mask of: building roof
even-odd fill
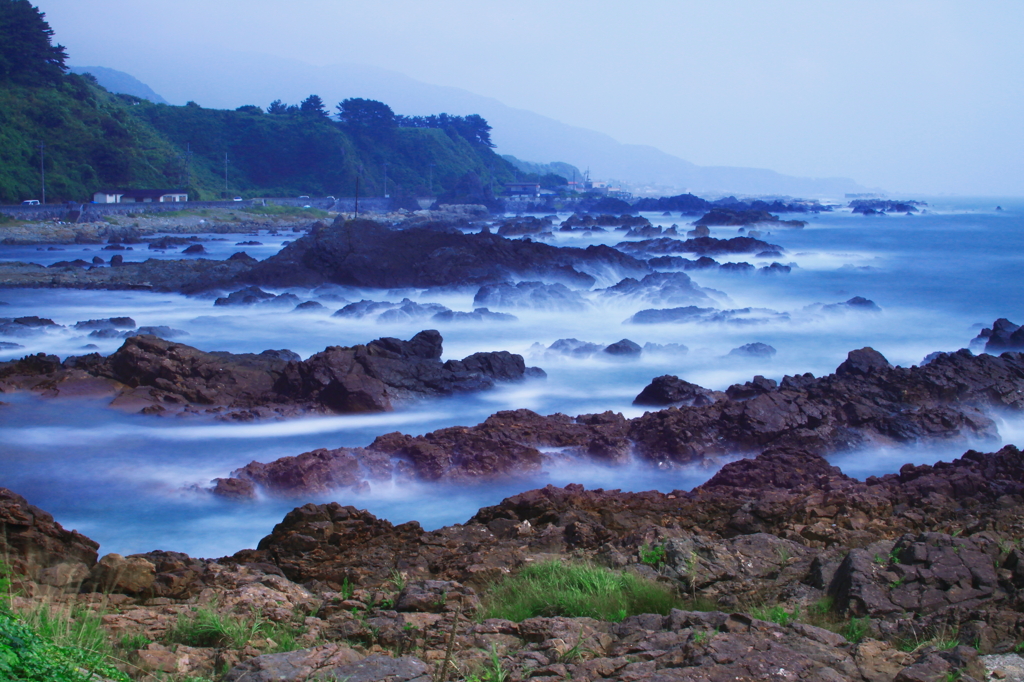
[[[146,197],[157,198],[171,194],[188,194],[187,190],[183,189],[100,189],[93,193],[99,193],[113,195],[124,195],[136,197]]]

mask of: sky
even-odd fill
[[[228,49],[302,61],[314,66],[355,63],[396,71],[429,84],[457,87],[576,126],[603,132],[624,143],[650,145],[699,165],[760,167],[804,177],[844,176],[867,186],[903,193],[1024,196],[1024,39],[1024,2],[991,0],[982,3],[889,0],[848,2],[739,0],[648,0],[638,3],[586,0],[495,2],[491,0],[384,0],[353,2],[346,0],[36,0],[75,65],[109,66],[141,78],[160,69],[166,78],[195,82],[204,78],[201,70],[174,71],[174,55]]]

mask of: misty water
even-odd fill
[[[101,552],[132,553],[164,548],[212,558],[253,546],[295,505],[332,500],[365,508],[396,523],[416,519],[428,528],[467,520],[481,506],[498,503],[505,496],[549,483],[635,490],[689,489],[714,474],[713,467],[660,472],[639,464],[613,468],[573,462],[526,479],[476,486],[403,485],[374,487],[369,493],[338,492],[318,497],[227,502],[201,491],[212,480],[255,460],[264,462],[321,447],[360,446],[389,431],[419,434],[446,426],[476,424],[497,410],[522,408],[573,415],[610,410],[632,417],[643,414],[631,401],[653,377],[668,373],[717,390],[759,374],[778,380],[787,374],[832,372],[850,350],[871,345],[896,365],[918,365],[930,352],[958,350],[998,317],[1024,321],[1024,299],[1019,293],[1024,237],[1024,205],[1017,200],[932,200],[922,215],[866,217],[843,211],[800,217],[810,222],[803,230],[775,230],[761,238],[784,248],[782,258],[716,257],[720,262],[745,261],[760,267],[776,261],[793,266],[791,273],[774,275],[697,271],[687,273],[724,309],[755,308],[742,323],[627,324],[626,320],[641,309],[671,305],[607,298],[592,291],[580,293],[592,303],[587,312],[509,309],[518,322],[442,323],[425,320],[390,323],[330,316],[347,299],[438,302],[454,310],[472,311],[475,290],[356,291],[336,288],[294,292],[301,300],[319,300],[324,312],[293,312],[289,309],[214,307],[214,294],[196,297],[136,291],[0,290],[0,317],[40,315],[66,327],[1,340],[21,347],[0,349],[0,361],[38,352],[66,355],[116,351],[122,340],[93,338],[71,328],[78,321],[128,315],[140,325],[165,325],[187,333],[174,339],[207,350],[247,352],[287,348],[307,357],[329,345],[352,345],[383,336],[407,338],[424,328],[438,328],[444,338],[444,360],[480,351],[510,350],[547,371],[547,379],[504,385],[485,393],[406,404],[387,414],[309,418],[248,424],[122,414],[92,400],[51,401],[28,394],[5,394],[0,412],[0,482],[56,516],[58,521],[101,542]],[[962,453],[966,444],[923,445],[838,454],[832,460],[851,475],[859,477],[896,471],[903,463],[947,460]],[[600,352],[586,358],[568,357],[544,349],[562,337],[606,345],[627,337],[638,344],[685,344],[687,353],[646,351],[638,359],[622,360]],[[550,243],[572,247],[623,242],[622,232],[555,234]],[[64,252],[38,252],[36,247],[5,247],[0,258],[45,263],[85,256]],[[831,311],[819,304],[837,304],[856,296],[874,300],[882,312]],[[738,358],[728,351],[756,341],[778,349],[772,358]],[[228,242],[204,242],[213,257],[227,257],[249,236],[227,235]],[[1024,444],[1021,424],[1013,419],[999,423],[1003,442]],[[654,224],[688,229],[693,217],[646,215]],[[267,247],[253,256],[266,257],[292,236],[252,237]],[[621,273],[593,272],[599,289],[617,283]],[[736,237],[737,228],[718,228],[711,236]],[[128,253],[148,258],[144,245]],[[990,450],[999,443],[975,444]]]

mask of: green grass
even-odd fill
[[[750,610],[750,615],[757,619],[775,623],[783,626],[787,626],[793,623],[801,620],[799,608],[795,608],[791,611],[787,611],[783,606],[779,605],[756,607]]]
[[[629,616],[645,613],[668,614],[672,608],[684,608],[685,604],[671,588],[628,572],[622,573],[587,564],[571,564],[555,560],[532,565],[494,585],[483,595],[479,618],[500,618],[518,622],[536,616],[592,617],[596,619],[617,622]]]
[[[164,642],[197,647],[219,647],[241,649],[254,639],[270,639],[274,644],[267,653],[276,653],[298,649],[302,646],[298,640],[304,629],[301,625],[289,623],[277,623],[267,620],[258,612],[254,612],[247,616],[219,613],[211,607],[194,607],[191,611],[180,613],[175,624],[165,635]]]
[[[274,204],[269,204],[265,206],[258,206],[239,208],[238,211],[257,215],[281,217],[316,218],[328,218],[328,212],[317,208],[306,208],[291,206],[282,206]]]
[[[60,647],[68,647],[90,652],[101,657],[111,656],[114,652],[106,632],[102,626],[100,616],[84,608],[58,608],[41,602],[29,610],[23,611],[20,615],[24,622],[42,637],[53,642]]]
[[[95,682],[97,675],[121,682],[128,682],[129,678],[106,663],[107,654],[72,644],[62,645],[42,633],[39,628],[0,606],[0,679],[24,682]],[[54,618],[41,618],[45,628],[67,641],[73,642],[80,639],[85,644],[92,642],[91,635],[71,632],[66,627],[55,624]]]

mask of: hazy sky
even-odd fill
[[[1024,195],[1024,38],[1024,2],[989,0],[979,3],[900,0],[831,2],[706,1],[651,0],[641,3],[599,0],[520,0],[516,2],[449,0],[383,0],[354,2],[335,0],[37,0],[74,64],[107,66],[138,75],[157,66],[170,69],[165,50],[199,51],[215,46],[301,60],[314,65],[355,62],[394,70],[428,83],[458,87],[569,123],[609,134],[622,142],[652,145],[698,164],[761,167],[799,176],[848,176],[863,184],[896,192]],[[179,78],[198,81],[204,75],[190,70]]]

